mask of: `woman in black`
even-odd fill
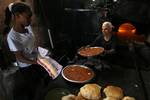
[[[111,22],[107,22],[107,21],[103,23],[102,26],[102,34],[99,35],[94,42],[89,45],[90,46],[97,46],[102,47],[104,48],[104,52],[101,57],[101,60],[103,60],[109,63],[113,62],[115,58],[116,46],[117,38],[114,33],[113,30],[114,27]]]
[[[104,22],[102,25],[102,34],[101,34],[96,38],[94,42],[89,45],[92,46],[99,46],[104,48],[105,50],[105,54],[111,54],[115,52],[116,46],[116,41],[117,39],[113,31],[112,32],[113,28],[113,24],[112,26],[111,22]]]

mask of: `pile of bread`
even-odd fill
[[[72,94],[66,95],[68,96],[64,96],[63,95],[62,100],[137,100],[133,97],[127,96],[124,96],[123,90],[119,87],[115,86],[107,86],[107,87],[103,89],[103,90],[102,92],[102,87],[97,84],[86,84],[82,87],[81,87],[79,92],[77,96]]]

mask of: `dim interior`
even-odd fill
[[[134,97],[138,100],[148,100],[150,97],[150,81],[149,77],[150,73],[150,39],[149,41],[150,32],[149,28],[150,22],[150,17],[149,4],[148,0],[82,0],[1,0],[0,5],[3,9],[0,9],[0,66],[1,69],[0,72],[0,97],[2,100],[28,100],[26,96],[30,90],[25,91],[25,96],[23,91],[21,94],[22,83],[23,81],[21,76],[16,73],[20,66],[17,65],[15,56],[10,50],[8,46],[7,39],[7,35],[2,32],[5,27],[4,23],[5,15],[5,9],[10,3],[18,1],[24,2],[30,5],[33,12],[31,25],[37,41],[36,40],[37,45],[47,49],[50,51],[50,57],[52,58],[65,68],[66,66],[71,65],[78,65],[87,67],[94,72],[95,76],[91,79],[82,83],[71,82],[62,75],[63,69],[56,79],[52,79],[49,76],[49,80],[45,83],[41,83],[37,84],[35,92],[33,92],[34,100],[61,100],[61,97],[69,94],[73,94],[77,95],[81,87],[88,83],[94,83],[100,85],[103,90],[106,86],[111,85],[117,86],[122,88],[124,92],[124,96],[129,96]],[[117,41],[115,57],[109,61],[101,59],[101,57],[97,56],[83,56],[80,52],[81,48],[86,46],[94,41],[97,36],[102,32],[101,27],[104,21],[110,21],[114,26],[113,30],[117,37]],[[103,92],[102,95],[105,99],[105,95]],[[106,66],[106,68],[101,68],[102,66]],[[31,84],[34,86],[34,83]],[[109,66],[107,69],[107,65]],[[17,83],[17,87],[15,87]],[[15,94],[16,99],[14,97]]]

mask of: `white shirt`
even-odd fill
[[[33,55],[34,47],[35,38],[31,28],[31,26],[29,26],[25,28],[29,31],[25,33],[21,33],[17,32],[12,28],[9,33],[7,37],[8,47],[9,45],[10,51],[14,52],[18,51],[22,51],[25,57],[26,57],[32,60],[35,58],[35,55]],[[19,65],[19,67],[27,67],[31,65],[31,64],[24,63],[17,60],[17,61]]]
[[[2,36],[0,34],[0,51],[2,48]]]

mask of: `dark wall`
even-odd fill
[[[113,15],[113,16],[115,20],[113,20],[114,23],[119,24],[123,22],[132,22],[137,28],[139,32],[139,33],[144,34],[150,33],[149,32],[148,28],[149,30],[150,20],[150,11],[149,7],[150,3],[149,4],[148,0],[120,0],[117,5],[115,9],[115,11]]]
[[[65,0],[35,0],[35,3],[34,3],[36,7],[33,8],[35,8],[35,12],[40,15],[42,21],[46,27],[50,28],[52,33],[52,36],[54,40],[54,44],[56,45],[64,40],[70,41],[74,43],[74,45],[77,45],[82,43],[80,37],[84,37],[81,35],[85,35],[82,33],[87,32],[91,32],[92,34],[92,31],[97,30],[96,28],[92,26],[92,24],[96,24],[94,25],[97,26],[99,25],[95,25],[99,22],[95,21],[97,23],[93,23],[91,19],[93,19],[97,18],[96,13],[97,12],[91,11],[87,12],[73,11],[66,11],[65,8],[78,9],[85,7],[83,5],[83,0],[69,0],[71,1]],[[75,43],[78,42],[80,43]]]
[[[45,26],[45,28],[49,28],[51,29],[52,37],[54,42],[54,46],[56,47],[63,48],[64,52],[67,48],[71,48],[76,49],[82,46],[87,44],[93,40],[94,39],[89,37],[93,37],[97,34],[93,34],[99,32],[100,27],[99,27],[102,22],[106,20],[111,20],[114,25],[116,28],[116,32],[121,23],[130,22],[137,27],[135,28],[137,28],[139,34],[149,34],[150,32],[149,28],[150,22],[150,15],[149,4],[148,0],[118,0],[117,2],[113,2],[113,0],[96,0],[93,4],[92,0],[33,0],[37,3],[35,9],[40,10],[36,12],[40,13],[41,19]],[[108,12],[107,18],[104,18],[103,13],[103,8],[107,8],[107,12]],[[89,11],[78,11],[78,9],[89,9]],[[65,8],[69,8],[71,10],[66,10]]]
[[[150,13],[148,0],[119,0],[115,3],[112,2],[112,0],[97,0],[95,2],[95,9],[98,11],[81,11],[68,11],[64,9],[66,8],[77,9],[84,8],[88,8],[92,10],[94,10],[93,9],[90,4],[94,4],[91,1],[93,0],[36,0],[41,2],[39,3],[43,5],[38,6],[43,8],[42,13],[47,17],[44,17],[44,18],[48,25],[48,27],[52,28],[54,31],[58,31],[63,32],[61,31],[67,32],[72,30],[74,31],[75,29],[78,33],[79,32],[81,31],[82,33],[87,32],[96,32],[98,31],[98,27],[100,20],[102,20],[101,16],[102,10],[100,10],[101,8],[105,6],[106,2],[107,1],[107,7],[108,7],[111,21],[117,25],[123,22],[130,21],[136,24],[139,29],[141,25],[149,25],[150,19]]]

